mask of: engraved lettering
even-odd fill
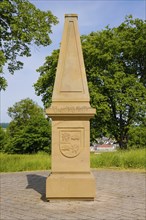
[[[91,107],[83,106],[58,106],[60,107],[56,106],[54,107],[50,107],[50,109],[52,109],[54,113],[77,113],[75,112],[80,113],[89,112],[93,109]]]

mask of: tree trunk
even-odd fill
[[[119,141],[118,141],[120,149],[126,150],[127,148],[128,141],[128,137],[126,136],[122,137],[124,136],[120,137]]]

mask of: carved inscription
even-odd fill
[[[54,113],[88,113],[88,112],[90,113],[93,109],[91,107],[83,106],[58,106],[60,107],[54,106],[56,107],[50,107],[49,110],[50,110]]]
[[[63,155],[70,158],[76,157],[80,152],[81,148],[81,131],[74,131],[76,130],[69,131],[61,130],[60,133],[60,150]]]

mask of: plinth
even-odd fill
[[[51,173],[48,177],[46,183],[46,197],[48,200],[55,199],[70,199],[93,200],[95,197],[95,180],[90,170],[90,118],[94,116],[96,110],[90,107],[89,101],[90,101],[85,70],[78,27],[76,14],[70,14],[65,16],[65,22],[63,35],[56,74],[51,106],[46,111],[47,115],[52,118],[52,168]]]

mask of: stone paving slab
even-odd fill
[[[108,170],[98,170],[93,172],[96,179],[96,191],[97,193],[95,201],[61,201],[47,202],[45,199],[45,186],[46,178],[49,174],[49,171],[19,172],[21,173],[1,173],[1,179],[0,192],[1,196],[0,207],[0,220],[90,220],[135,220],[146,220],[146,174],[144,173],[131,172]]]

